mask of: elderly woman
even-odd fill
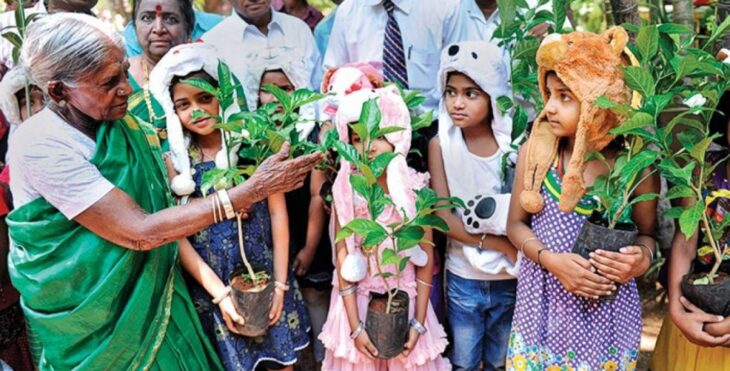
[[[127,81],[123,39],[100,21],[83,14],[57,14],[40,19],[29,26],[21,58],[31,80],[49,95],[50,106],[29,119],[15,132],[11,146],[11,187],[17,209],[7,217],[13,246],[9,258],[11,280],[18,290],[34,341],[40,347],[40,369],[157,369],[198,370],[221,369],[221,363],[204,334],[181,275],[176,241],[214,223],[217,210],[226,210],[226,215],[245,212],[249,206],[273,193],[294,190],[322,156],[314,154],[285,162],[288,147],[262,164],[246,183],[231,189],[226,194],[195,200],[183,206],[171,207],[171,197],[156,137],[148,126],[125,114],[131,87]]]
[[[138,41],[142,49],[142,54],[129,60],[129,80],[133,90],[129,100],[129,112],[143,120],[152,124],[156,127],[164,150],[167,148],[167,136],[165,130],[165,118],[163,109],[150,93],[148,85],[149,73],[161,58],[173,47],[190,41],[190,36],[194,28],[195,17],[191,0],[134,0],[133,5],[132,23],[135,29]]]

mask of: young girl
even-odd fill
[[[652,236],[655,227],[656,201],[639,202],[633,206],[631,215],[640,232],[634,243],[616,252],[596,251],[588,261],[570,251],[590,213],[594,201],[585,196],[585,186],[590,186],[599,175],[607,174],[608,169],[601,160],[585,161],[589,151],[600,151],[611,164],[617,151],[606,147],[613,139],[607,132],[620,124],[620,118],[613,112],[593,106],[594,100],[603,95],[615,102],[627,103],[630,95],[622,78],[623,52],[628,36],[622,28],[615,27],[600,35],[577,32],[565,35],[549,35],[538,50],[539,84],[546,105],[535,122],[528,141],[519,154],[508,225],[508,237],[527,257],[520,266],[515,311],[507,359],[507,370],[539,369],[616,370],[632,370],[636,368],[641,330],[640,302],[634,278],[643,274],[648,269],[655,246]],[[658,192],[658,176],[651,176],[638,186],[634,196]],[[615,300],[603,301],[598,298],[617,290]]]
[[[234,323],[241,325],[243,321],[233,308],[230,295],[224,283],[242,264],[239,247],[237,220],[225,220],[180,242],[181,264],[198,284],[191,284],[191,292],[205,328],[217,347],[225,368],[229,370],[254,370],[259,364],[268,369],[292,369],[292,364],[296,362],[297,351],[307,346],[309,322],[302,300],[288,268],[288,223],[284,194],[278,194],[256,204],[249,210],[243,229],[244,244],[248,260],[252,265],[265,267],[275,281],[276,287],[272,306],[269,313],[270,327],[264,336],[257,338],[238,336]],[[150,78],[151,89],[166,111],[172,165],[178,173],[173,179],[172,188],[179,196],[203,197],[201,186],[203,174],[216,167],[235,166],[235,153],[229,153],[220,131],[214,128],[215,121],[209,118],[195,119],[191,115],[195,110],[208,115],[222,114],[218,100],[209,93],[182,82],[186,79],[203,79],[217,86],[217,60],[215,50],[203,44],[189,44],[173,48],[157,65]],[[194,181],[194,191],[186,194],[185,186],[190,180]],[[185,150],[180,123],[189,144]],[[229,109],[223,115],[229,115],[238,109]],[[208,198],[217,194],[209,189]]]
[[[324,346],[317,338],[327,317],[333,268],[330,242],[325,230],[329,220],[324,208],[324,200],[320,195],[320,191],[325,181],[324,171],[315,170],[306,178],[303,186],[286,194],[286,201],[288,216],[293,222],[289,224],[289,257],[311,321],[312,329],[314,360],[320,364],[324,358]],[[255,103],[254,109],[270,103],[278,103],[275,96],[262,88],[268,85],[273,85],[288,93],[308,87],[311,68],[304,57],[295,49],[279,47],[265,49],[251,58],[247,65],[251,66],[244,80],[249,95]],[[302,121],[296,124],[301,138],[313,143],[318,143],[320,128],[313,120],[314,108],[311,104],[300,108],[298,112]],[[281,105],[278,105],[278,112],[283,112]]]
[[[386,287],[381,278],[373,275],[375,264],[373,257],[367,262],[358,248],[361,239],[352,237],[336,244],[335,250],[336,276],[333,280],[333,290],[330,307],[330,313],[320,336],[326,348],[323,369],[340,371],[357,370],[439,370],[450,369],[449,363],[441,355],[447,344],[444,331],[429,305],[433,252],[430,244],[424,243],[416,250],[423,255],[413,255],[402,276],[399,287],[409,295],[409,318],[413,320],[403,354],[386,361],[377,358],[377,351],[364,328],[364,324],[370,293],[385,293]],[[370,151],[367,155],[373,158],[384,152],[397,152],[396,156],[378,180],[385,193],[391,195],[396,206],[387,205],[378,219],[379,224],[386,226],[400,220],[399,210],[405,210],[411,216],[415,210],[415,196],[413,189],[423,188],[427,182],[427,175],[416,173],[406,165],[405,158],[409,148],[411,135],[408,109],[394,86],[372,91],[358,91],[343,98],[336,115],[335,123],[340,139],[353,144],[360,152],[366,144],[349,129],[348,124],[358,121],[363,103],[372,97],[376,97],[382,116],[380,128],[395,126],[404,129],[372,141]],[[355,194],[350,183],[351,165],[343,160],[333,187],[335,223],[333,233],[355,218],[367,218],[367,205],[364,200]],[[390,240],[382,243],[378,250],[389,246]],[[389,277],[391,287],[395,285],[395,277]],[[387,271],[392,271],[391,267],[382,267]],[[430,231],[425,238],[430,239]]]
[[[511,118],[497,110],[496,99],[508,94],[508,75],[498,47],[488,42],[463,42],[446,47],[442,53],[439,80],[443,95],[439,120],[439,134],[430,141],[429,157],[432,186],[440,197],[458,197],[467,202],[477,196],[502,194],[504,180],[503,163],[511,141]],[[449,225],[446,266],[449,327],[453,344],[451,362],[456,370],[475,370],[483,363],[486,370],[503,369],[512,319],[517,282],[515,275],[516,250],[504,235],[507,212],[492,216],[491,224],[499,224],[500,228],[482,228],[478,234],[469,233],[462,219],[465,215],[477,218],[472,200],[466,210],[446,211],[438,213]],[[498,210],[508,209],[509,197],[492,198],[505,203],[494,207]]]
[[[697,250],[703,238],[701,229],[688,239],[681,232],[678,226],[675,231],[669,263],[669,314],[665,319],[658,337],[650,369],[658,371],[694,371],[707,370],[730,371],[730,319],[706,313],[684,298],[680,285],[682,277],[689,273],[709,272],[715,260],[707,262],[697,259]],[[712,132],[724,134],[715,141],[722,146],[722,150],[708,152],[708,157],[714,162],[724,159],[728,155],[730,118],[730,90],[722,97],[711,123]],[[718,165],[712,178],[712,190],[729,189],[728,174],[730,174],[730,160]],[[711,207],[714,218],[722,218],[730,209],[730,200],[726,198],[717,199]],[[681,206],[685,207],[689,205],[690,200],[681,200]],[[723,263],[722,268],[727,269],[727,263]]]

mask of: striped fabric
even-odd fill
[[[383,50],[383,69],[386,80],[399,84],[403,88],[408,89],[408,78],[406,66],[406,60],[403,45],[402,35],[398,24],[395,18],[394,13],[395,6],[391,0],[384,0],[383,4],[388,16],[388,20],[386,25]]]

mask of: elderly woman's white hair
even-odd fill
[[[29,25],[21,52],[22,65],[31,82],[47,93],[48,83],[55,80],[63,82],[67,86],[74,87],[78,81],[89,74],[102,68],[104,59],[112,47],[124,51],[124,39],[108,25],[94,17],[88,15],[73,13],[56,13],[38,19]]]

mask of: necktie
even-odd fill
[[[385,79],[395,83],[400,84],[402,88],[408,89],[408,83],[406,63],[401,32],[394,15],[394,11],[395,7],[392,0],[384,0],[383,4],[388,16],[384,37],[383,58]]]

